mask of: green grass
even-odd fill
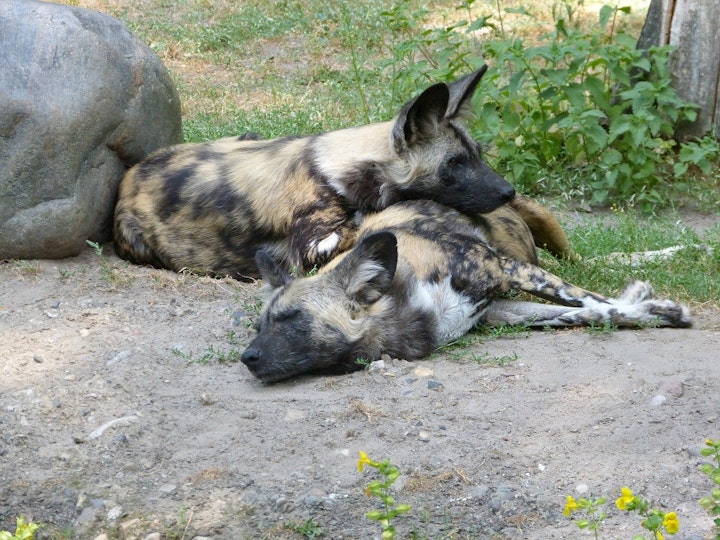
[[[610,295],[619,293],[630,279],[639,279],[651,282],[659,296],[667,296],[691,304],[717,307],[720,303],[720,223],[700,233],[685,225],[677,216],[643,219],[634,213],[616,213],[606,218],[590,218],[585,224],[568,227],[570,243],[583,259],[580,263],[557,261],[549,256],[542,258],[545,266],[568,281],[579,284],[585,288]],[[608,257],[612,253],[629,253],[639,251],[658,250],[673,246],[688,246],[669,259],[643,262],[633,265],[626,259]]]

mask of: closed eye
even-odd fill
[[[275,322],[282,322],[290,320],[296,317],[300,314],[300,308],[290,308],[278,312],[271,315],[271,319]]]
[[[458,166],[459,165],[461,160],[460,157],[455,156],[447,160],[446,165],[446,166],[450,168],[454,168]]]

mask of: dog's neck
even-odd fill
[[[335,131],[318,136],[313,145],[312,165],[317,172],[338,195],[346,200],[350,206],[363,211],[378,211],[397,201],[395,186],[404,182],[409,176],[409,166],[395,152],[392,146],[391,134],[394,122],[391,121]]]

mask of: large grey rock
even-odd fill
[[[159,58],[114,18],[89,10],[28,0],[0,0],[0,258],[58,258],[76,255],[86,247],[85,240],[104,241],[110,238],[112,215],[119,181],[126,169],[155,149],[182,141],[179,95]]]

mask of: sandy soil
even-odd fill
[[[130,266],[114,257],[108,245],[102,258],[90,249],[74,260],[0,263],[0,530],[11,528],[18,513],[47,524],[44,535],[59,538],[190,539],[303,538],[283,524],[302,524],[311,518],[324,529],[324,539],[378,539],[380,528],[364,516],[376,503],[364,495],[364,485],[377,476],[356,470],[359,449],[376,459],[390,458],[403,474],[395,485],[396,500],[412,505],[411,513],[396,520],[400,538],[517,539],[592,538],[562,515],[566,494],[609,495],[606,537],[629,538],[642,532],[637,516],[620,515],[611,503],[625,484],[660,508],[677,511],[682,527],[676,538],[697,540],[712,537],[711,522],[696,502],[713,487],[698,469],[705,437],[720,437],[720,336],[717,311],[697,312],[695,329],[620,331],[606,334],[583,331],[536,332],[481,342],[415,363],[389,359],[385,366],[340,377],[310,377],[274,385],[262,385],[232,356],[249,341],[258,292],[256,286]]]

